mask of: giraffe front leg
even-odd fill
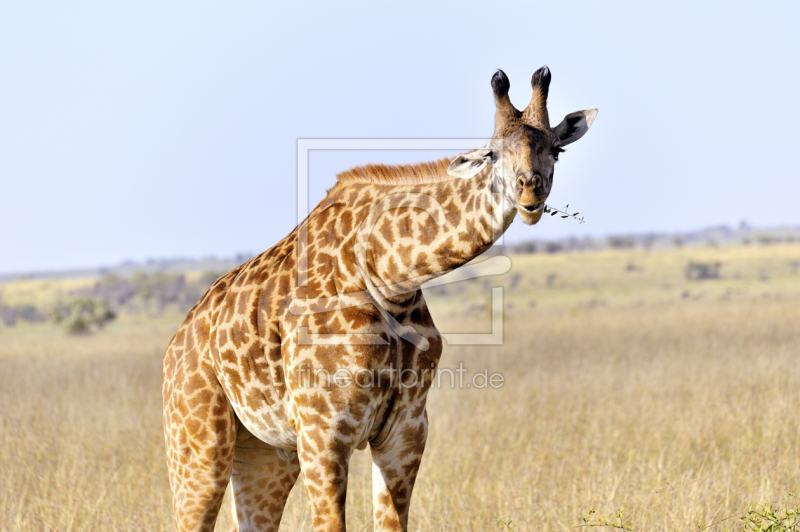
[[[312,517],[312,525],[314,532],[344,532],[346,528],[345,519],[345,507],[349,461],[353,451],[352,445],[344,435],[323,425],[312,426],[302,428],[298,437],[298,454]]]
[[[420,417],[407,417],[397,421],[384,441],[371,446],[373,465],[373,497],[374,531],[406,531],[411,497],[426,441],[428,428],[427,413],[424,409]]]

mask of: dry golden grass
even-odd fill
[[[169,507],[169,489],[165,474],[163,444],[158,416],[160,408],[160,359],[167,335],[165,330],[154,333],[143,329],[135,333],[104,333],[89,337],[67,338],[54,331],[38,337],[29,334],[5,335],[0,344],[0,412],[2,427],[0,439],[0,475],[3,485],[0,495],[0,527],[5,530],[54,531],[79,530],[156,530],[169,529],[165,515]]]
[[[608,516],[623,506],[635,530],[693,530],[746,510],[751,502],[778,502],[790,490],[800,488],[800,367],[797,362],[800,337],[800,300],[782,301],[767,299],[749,303],[721,302],[620,309],[586,309],[522,317],[508,321],[506,345],[493,349],[474,347],[448,353],[445,365],[464,359],[466,367],[488,367],[507,376],[506,385],[499,390],[440,390],[431,396],[432,438],[421,479],[414,521],[418,530],[487,530],[494,512],[516,523],[515,530],[573,530],[590,507]]]
[[[435,389],[430,398],[431,433],[412,505],[410,529],[424,531],[496,530],[495,514],[512,523],[514,531],[575,530],[590,507],[609,517],[623,506],[627,524],[640,531],[674,531],[739,529],[736,519],[721,520],[745,512],[751,503],[782,501],[788,491],[800,489],[800,301],[789,270],[763,281],[756,278],[733,297],[718,285],[746,278],[692,284],[704,297],[661,296],[663,277],[649,271],[615,273],[630,256],[581,253],[582,267],[568,261],[559,272],[565,303],[539,295],[559,287],[526,287],[538,302],[532,310],[519,303],[505,315],[505,345],[447,347],[441,365],[452,368],[462,362],[471,374],[486,369],[506,376],[501,389]],[[69,338],[44,328],[2,332],[0,339],[0,479],[0,529],[18,531],[69,530],[173,530],[161,429],[160,368],[162,353],[176,324],[118,323],[109,330],[89,337]],[[348,529],[371,530],[369,453],[355,453],[348,494]],[[301,484],[293,492],[284,517],[282,531],[311,529]],[[443,331],[462,331],[489,328],[482,312],[465,317],[435,309],[434,315]],[[574,291],[604,267],[610,274],[593,280],[593,290],[611,286],[605,306],[590,306],[591,292],[580,301]],[[638,274],[655,276],[655,281],[643,281],[638,297],[616,297],[623,282]],[[557,256],[526,257],[525,268],[542,278]],[[679,269],[685,258],[665,255],[650,268],[671,261]],[[774,252],[795,254],[797,247]]]

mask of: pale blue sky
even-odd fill
[[[550,114],[555,124],[568,112],[596,106],[601,112],[589,133],[561,156],[549,204],[582,211],[587,224],[553,218],[531,227],[515,222],[509,240],[649,231],[680,231],[718,224],[767,226],[800,224],[798,141],[800,69],[800,3],[609,3],[603,2],[367,3],[82,2],[80,6],[26,1],[0,4],[0,272],[105,265],[151,257],[229,255],[266,250],[295,226],[297,138],[484,138],[492,133],[493,103],[489,81],[497,67],[510,76],[512,102],[523,108],[530,98],[530,75],[544,63],[551,67]],[[333,184],[335,173],[357,163],[414,161],[441,155],[422,152],[317,152],[310,157],[312,202]]]

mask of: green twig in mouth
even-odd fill
[[[569,204],[565,205],[564,210],[557,209],[549,206],[545,204],[544,209],[544,213],[549,213],[553,216],[561,213],[561,218],[573,218],[581,224],[585,223],[584,216],[578,217],[579,212],[571,213],[568,212]]]

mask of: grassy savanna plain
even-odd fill
[[[800,490],[800,245],[775,245],[514,255],[509,273],[441,286],[426,294],[438,326],[445,332],[490,332],[490,287],[504,286],[504,341],[502,345],[446,346],[441,366],[467,368],[466,380],[485,370],[505,376],[502,388],[450,387],[448,379],[430,393],[429,408],[431,430],[411,509],[410,529],[424,531],[498,530],[497,515],[515,531],[576,530],[591,508],[611,520],[622,507],[624,524],[640,531],[742,530],[740,519],[752,504],[787,502],[787,492]],[[123,315],[102,332],[72,338],[47,325],[20,325],[0,330],[0,509],[0,529],[17,531],[70,530],[173,530],[161,426],[160,388],[162,352],[182,317],[176,314],[154,319]],[[353,457],[348,494],[348,530],[371,530],[371,471],[368,451],[357,451]],[[52,281],[17,281],[0,286],[5,301],[35,299],[41,303],[70,288]],[[285,512],[281,531],[311,530],[303,487],[295,487]],[[721,263],[719,279],[688,281],[683,270],[689,262]],[[223,531],[230,514],[227,501],[217,528]]]

